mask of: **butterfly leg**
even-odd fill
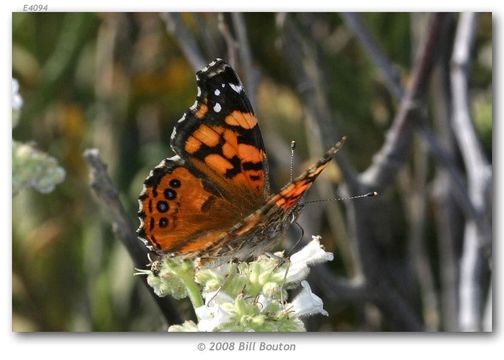
[[[147,256],[149,263],[145,265],[150,269],[152,273],[156,276],[159,274],[161,266],[162,258],[160,255],[149,252]]]
[[[290,249],[288,252],[287,257],[288,258],[290,257],[296,248],[300,243],[302,240],[304,236],[304,229],[298,222],[294,220],[292,223],[293,224],[300,230],[300,234],[298,238],[294,244]]]
[[[282,282],[282,284],[280,290],[280,300],[284,311],[286,310],[285,306],[286,302],[284,298],[284,288],[286,284],[286,278],[289,271],[291,262],[289,257],[285,258],[282,260],[287,263],[286,268]]]
[[[286,267],[283,278],[280,288],[280,302],[284,308],[285,311],[285,307],[284,288],[286,284],[286,280],[288,272],[289,271],[291,262],[289,257],[279,256],[275,254],[270,253],[266,253],[266,255],[273,259],[279,260],[278,261],[278,262],[272,271],[274,271],[280,267],[285,264],[287,264]]]
[[[216,297],[230,282],[232,278],[230,272],[227,272],[223,277],[223,281],[221,285],[218,288],[213,296],[208,300],[207,305],[211,303]]]

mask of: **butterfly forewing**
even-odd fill
[[[238,196],[245,206],[251,209],[257,208],[266,198],[269,191],[266,155],[262,138],[257,119],[247,98],[242,84],[234,70],[225,62],[219,59],[210,64],[207,68],[197,73],[198,96],[196,102],[184,115],[175,126],[172,136],[172,147],[174,151],[187,161],[189,166],[194,166],[201,172],[209,175],[220,177],[219,182],[224,184],[223,195],[229,198]]]

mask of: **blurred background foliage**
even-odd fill
[[[166,325],[157,307],[133,273],[133,264],[121,243],[113,236],[107,211],[100,207],[88,185],[88,170],[82,158],[83,149],[94,146],[100,150],[132,221],[136,224],[137,198],[148,171],[171,153],[169,141],[173,125],[194,101],[196,90],[194,71],[157,13],[14,13],[12,20],[12,74],[19,82],[24,103],[17,127],[13,129],[13,138],[19,141],[34,141],[37,147],[57,159],[66,172],[66,178],[51,194],[41,194],[33,190],[22,191],[13,198],[13,238],[12,271],[13,331],[125,331],[162,330]],[[326,76],[323,80],[332,112],[337,115],[339,129],[350,138],[344,150],[354,167],[360,171],[366,168],[384,140],[384,135],[395,115],[397,102],[384,86],[379,73],[339,14],[318,13],[306,17],[299,13],[299,21],[316,41]],[[248,13],[244,15],[254,63],[261,75],[256,98],[256,109],[268,148],[273,148],[270,134],[287,144],[294,138],[298,143],[297,158],[309,162],[303,106],[295,87],[295,83],[279,49],[275,13]],[[479,19],[470,80],[470,91],[475,126],[488,158],[492,158],[492,14],[482,14]],[[403,84],[407,84],[416,49],[415,18],[424,14],[388,13],[361,14],[363,20],[393,63]],[[365,318],[354,304],[326,304],[330,316],[309,322],[308,329],[330,331],[353,330],[388,330],[386,322],[373,322],[373,310],[367,311]],[[216,13],[182,14],[182,19],[208,53],[226,58],[225,40],[216,27]],[[405,261],[408,229],[403,207],[397,199],[397,206],[386,207],[381,215],[393,219],[388,240],[383,245],[394,261]],[[328,249],[336,252],[337,259],[332,265],[335,272],[345,275],[328,224],[324,223],[321,233]],[[429,255],[435,267],[438,261],[433,225],[429,222],[426,233]],[[289,167],[273,165],[272,176],[276,185],[288,181]],[[181,318],[191,318],[188,303],[176,302]],[[400,186],[396,186],[384,196],[400,198]],[[435,275],[437,288],[440,275]]]

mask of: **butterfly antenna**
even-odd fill
[[[293,140],[290,145],[291,150],[290,167],[290,182],[294,181],[293,180],[293,173],[294,153],[296,145],[296,142]]]
[[[374,191],[365,194],[347,197],[329,199],[325,199],[309,201],[303,203],[303,205],[318,203],[323,202],[332,201],[351,200],[363,198],[368,197],[373,197],[378,195],[378,192]]]

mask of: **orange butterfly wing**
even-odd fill
[[[164,160],[151,173],[144,183],[144,188],[139,198],[141,224],[137,231],[139,237],[152,249],[169,254],[205,258],[246,258],[270,248],[274,241],[297,216],[302,206],[298,202],[342,145],[343,140],[329,150],[320,161],[274,195],[269,197],[268,167],[266,155],[258,123],[238,77],[231,67],[222,60],[218,59],[197,73],[198,94],[196,102],[177,123],[172,133],[171,146],[178,156]]]
[[[303,206],[299,201],[317,178],[342,147],[346,139],[344,136],[342,140],[329,149],[319,161],[291,182],[283,187],[279,192],[269,197],[261,207],[233,226],[224,236],[215,239],[208,249],[209,257],[226,257],[228,249],[233,249],[233,257],[243,259],[259,255],[273,248],[279,239],[279,235],[285,231],[288,225],[296,219]]]
[[[144,182],[145,187],[139,198],[140,206],[139,215],[141,223],[137,231],[138,235],[148,246],[161,252],[179,255],[199,255],[225,235],[227,230],[261,206],[269,194],[268,167],[262,138],[257,120],[238,77],[232,68],[222,60],[218,59],[197,74],[198,95],[195,103],[176,124],[172,133],[171,146],[179,158],[164,160]],[[175,179],[183,183],[179,189],[173,188],[170,182]],[[170,199],[165,195],[172,192],[176,193],[176,198]]]
[[[144,188],[139,198],[140,207],[139,216],[142,222],[137,232],[141,239],[145,239],[148,246],[159,251],[177,254],[188,254],[208,246],[215,239],[221,237],[230,226],[237,221],[233,206],[220,196],[211,186],[206,184],[202,178],[196,176],[177,158],[163,160],[151,173],[144,183]]]
[[[198,96],[196,102],[175,126],[172,136],[172,149],[190,164],[205,175],[216,179],[226,191],[222,194],[229,198],[238,196],[232,201],[243,201],[245,209],[255,209],[261,205],[269,194],[268,168],[266,155],[262,138],[257,120],[240,80],[232,68],[222,60],[218,59],[205,68],[197,73]]]

